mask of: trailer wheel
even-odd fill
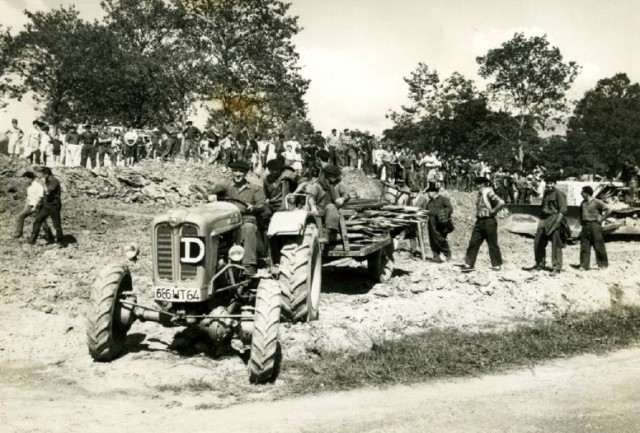
[[[279,353],[278,340],[280,313],[280,285],[278,281],[262,279],[259,283],[256,296],[254,327],[252,335],[250,358],[248,364],[250,383],[263,383],[274,379],[277,371],[277,358]]]
[[[318,235],[318,230],[315,224],[311,223],[306,226],[304,234],[298,241],[286,244],[281,250],[279,269],[279,280],[281,284],[282,296],[282,306],[281,313],[283,321],[297,322],[317,320],[319,316],[319,306],[322,278],[322,257]]]
[[[392,276],[394,268],[394,260],[393,253],[394,251],[393,244],[391,244],[374,253],[367,258],[367,264],[369,277],[376,283],[383,283],[388,281]]]
[[[87,316],[87,343],[89,352],[94,361],[105,362],[110,361],[119,356],[123,351],[127,334],[133,321],[133,317],[128,310],[120,302],[124,297],[124,292],[132,291],[132,278],[128,267],[124,265],[109,265],[101,270],[94,283],[90,298],[90,306]]]

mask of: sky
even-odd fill
[[[306,98],[310,119],[316,127],[326,133],[333,128],[366,130],[378,134],[392,125],[384,114],[407,103],[407,87],[403,79],[421,62],[438,71],[442,78],[456,71],[474,80],[481,90],[485,83],[477,74],[478,66],[475,59],[511,38],[515,32],[523,32],[528,36],[546,35],[551,43],[559,48],[566,61],[575,61],[583,67],[569,94],[572,99],[578,99],[600,79],[625,71],[633,82],[640,82],[640,1],[633,0],[379,0],[291,0],[290,12],[298,17],[303,31],[293,38],[301,57],[302,74],[311,82]],[[46,10],[74,2],[84,18],[91,19],[100,17],[99,0],[0,0],[3,6],[0,24],[18,29],[26,22],[22,10]],[[18,118],[22,126],[28,126],[36,116],[33,103],[26,100],[0,111],[0,129],[8,128],[11,117]],[[204,116],[199,115],[195,123],[203,123]]]

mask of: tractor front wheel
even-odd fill
[[[279,350],[278,341],[280,314],[280,285],[278,281],[262,279],[259,283],[256,295],[255,313],[250,356],[248,364],[250,383],[262,383],[270,381],[275,378],[277,370]]]
[[[322,257],[317,226],[313,224],[307,224],[303,236],[297,241],[284,245],[280,253],[279,275],[282,291],[282,319],[293,323],[317,320],[319,316],[319,307],[322,279]]]
[[[96,361],[104,362],[112,360],[120,355],[124,349],[127,334],[134,319],[129,310],[119,302],[126,296],[125,292],[132,292],[132,278],[128,267],[124,265],[111,265],[102,269],[94,283],[90,298],[90,306],[87,316],[87,342],[90,355]]]

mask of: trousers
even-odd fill
[[[536,234],[534,240],[534,252],[536,265],[540,267],[544,268],[546,264],[546,248],[550,240],[552,242],[551,250],[552,268],[555,270],[561,270],[563,263],[562,241],[559,229],[554,230],[549,236],[545,230],[548,218],[554,218],[557,216],[553,215],[546,218],[541,218],[538,224]]]
[[[474,267],[480,247],[485,240],[487,241],[491,263],[493,267],[502,265],[502,258],[500,248],[498,244],[497,223],[496,219],[493,216],[488,218],[478,218],[474,226],[466,253],[465,262],[469,267]]]
[[[584,269],[590,269],[591,253],[591,246],[595,251],[596,262],[599,268],[604,268],[608,266],[608,259],[601,225],[593,220],[583,225],[580,235],[580,266]]]
[[[57,242],[63,242],[64,237],[61,225],[61,205],[60,201],[55,203],[45,203],[40,209],[34,220],[32,233],[30,239],[31,243],[35,243],[39,235],[40,230],[47,217],[50,217],[55,230],[55,237]]]

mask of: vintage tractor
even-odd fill
[[[135,320],[156,322],[167,327],[196,327],[205,331],[217,343],[240,342],[251,351],[248,363],[249,376],[252,384],[275,380],[279,354],[278,331],[280,320],[299,321],[315,320],[318,316],[321,281],[322,254],[316,219],[303,209],[275,213],[258,234],[259,278],[250,278],[242,264],[244,250],[240,242],[240,233],[243,223],[242,210],[247,206],[242,201],[227,199],[188,209],[176,209],[156,217],[152,224],[152,269],[154,307],[139,304],[129,266],[120,264],[104,267],[95,281],[91,297],[91,306],[87,319],[87,338],[89,353],[95,361],[111,361],[124,352],[127,333]],[[137,259],[137,252],[133,247],[129,254],[131,259]]]

